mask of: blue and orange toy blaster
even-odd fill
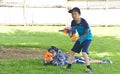
[[[64,28],[63,30],[59,30],[59,32],[64,32],[64,34],[68,34],[72,39],[72,41],[76,41],[77,40],[76,29],[74,28]]]
[[[49,51],[45,51],[44,55],[44,59],[46,62],[50,62],[51,58],[51,53]]]

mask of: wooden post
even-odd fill
[[[106,18],[106,22],[107,22],[107,18],[108,6],[108,0],[106,0],[106,8],[105,9],[106,13],[106,17],[104,18]],[[107,25],[109,24],[105,24],[105,27],[109,26]]]
[[[26,0],[23,0],[23,14],[24,26],[26,26]]]
[[[88,4],[88,0],[87,1],[87,9],[89,9]]]
[[[108,10],[108,0],[106,0],[106,10]]]

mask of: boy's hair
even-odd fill
[[[67,12],[72,13],[74,11],[79,12],[77,13],[81,14],[81,12],[79,8],[77,7],[75,7]]]
[[[57,47],[53,46],[52,45],[49,49],[48,47],[48,51],[53,50],[56,52],[58,52],[59,49]]]

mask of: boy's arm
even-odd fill
[[[89,25],[86,20],[82,18],[82,24],[85,24],[83,25],[84,29],[84,34],[78,38],[80,41],[82,43],[88,35],[89,34],[88,29],[89,29]]]
[[[80,35],[79,39],[82,40],[88,36],[88,29],[85,29],[85,33],[81,36]]]

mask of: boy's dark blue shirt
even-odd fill
[[[77,30],[79,37],[83,36],[85,34],[85,30],[89,31],[88,32],[88,35],[85,37],[81,39],[79,39],[80,42],[84,42],[86,40],[92,40],[92,35],[91,30],[89,26],[89,25],[85,19],[81,18],[81,20],[79,24],[77,24],[75,20],[72,20],[71,25],[71,27],[73,27]]]

